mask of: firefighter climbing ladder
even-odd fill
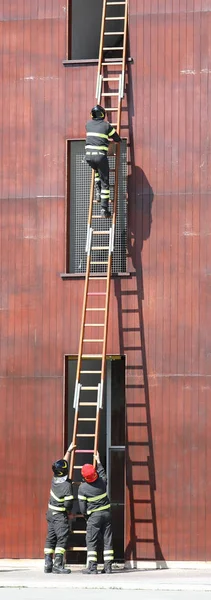
[[[102,407],[105,375],[109,306],[110,286],[112,262],[112,255],[114,248],[114,238],[117,210],[118,188],[118,176],[120,153],[119,145],[116,145],[115,168],[110,170],[113,174],[113,196],[109,205],[113,207],[112,224],[110,219],[104,219],[100,214],[100,208],[94,198],[94,172],[92,172],[86,246],[87,260],[78,356],[74,400],[75,413],[72,440],[77,446],[84,442],[84,448],[77,448],[71,455],[70,476],[77,486],[78,475],[83,464],[90,461],[90,454],[95,465],[94,455],[98,447],[100,411]],[[103,0],[103,7],[96,91],[97,103],[104,106],[110,122],[119,134],[121,125],[121,114],[122,100],[124,95],[127,33],[128,0],[119,2]],[[94,370],[83,367],[87,359],[99,359],[95,362],[101,366]],[[88,354],[86,348],[101,348],[98,354]],[[70,549],[74,551],[87,550],[84,546],[73,545]],[[100,280],[103,291],[96,291],[96,283]],[[80,534],[85,534],[85,530],[73,529],[73,533]],[[93,426],[93,433],[85,433],[87,424],[89,428]],[[93,377],[99,381],[96,385],[89,385]],[[93,447],[89,450],[90,442],[90,437],[93,441]],[[92,401],[88,400],[91,391]],[[117,46],[113,40],[117,41]]]

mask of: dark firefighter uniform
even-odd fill
[[[52,568],[52,556],[55,551],[55,559],[53,568],[53,572],[64,572],[63,567],[63,556],[65,553],[67,546],[69,532],[68,517],[68,513],[72,508],[73,500],[72,483],[66,476],[54,476],[52,479],[48,509],[46,516],[47,520],[48,528],[44,551],[45,555],[45,572],[51,572]]]
[[[101,201],[101,209],[107,212],[108,210],[108,204],[110,196],[109,183],[109,166],[107,154],[109,145],[109,140],[113,139],[116,142],[120,142],[121,140],[114,127],[108,122],[104,120],[105,115],[105,111],[102,107],[96,106],[92,111],[93,118],[87,122],[86,127],[86,147],[85,145],[86,159],[87,163],[95,170],[95,183],[97,200]]]
[[[106,491],[107,483],[107,479],[105,471],[100,462],[97,466],[97,471],[98,477],[94,482],[90,483],[84,481],[80,484],[78,492],[79,505],[81,513],[87,518],[87,529],[86,533],[87,555],[88,568],[89,572],[97,573],[97,544],[100,533],[103,539],[104,547],[103,555],[104,559],[104,572],[111,572],[111,567],[114,556],[112,541],[111,512],[109,499]]]

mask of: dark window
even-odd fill
[[[84,141],[69,141],[68,164],[68,178],[69,182],[68,189],[68,245],[67,270],[71,273],[85,273],[86,269],[86,255],[85,250],[86,244],[90,186],[91,180],[91,168],[87,165],[84,155]],[[121,144],[121,152],[119,172],[118,201],[117,217],[115,231],[115,246],[113,254],[112,269],[112,273],[120,273],[126,271],[126,251],[127,229],[127,147],[125,139]],[[106,250],[101,250],[98,255],[95,251],[95,260],[106,260],[108,255]],[[102,236],[95,235],[95,246],[102,244]],[[105,229],[105,224],[103,219],[99,219],[98,231]],[[110,172],[111,198],[114,181],[114,173]],[[115,165],[115,159],[111,156],[109,159],[109,163],[111,170]],[[99,266],[91,265],[91,272],[99,271]],[[94,204],[94,210],[99,212],[99,206]],[[105,235],[104,245],[108,245],[108,239]],[[107,266],[102,266],[101,273],[105,272]]]
[[[100,36],[103,0],[70,0],[69,5],[69,60],[98,59],[99,51]]]
[[[97,60],[99,55],[100,38],[103,4],[103,0],[69,0],[68,39],[68,56],[69,60]],[[122,42],[123,20],[109,20],[106,23],[106,32],[116,32],[111,36],[107,36],[106,41],[106,48],[122,46]],[[124,6],[120,1],[120,5],[117,10],[117,6],[107,5],[106,17],[118,16],[122,17],[124,14]],[[109,49],[104,52],[104,58],[110,58],[114,55]],[[115,51],[114,58],[122,57],[122,54]]]

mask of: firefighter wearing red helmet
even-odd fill
[[[112,572],[112,564],[114,556],[112,542],[112,536],[111,515],[110,502],[106,491],[107,485],[107,479],[105,471],[100,461],[99,451],[94,457],[97,462],[97,470],[90,464],[84,464],[81,471],[83,480],[78,489],[78,497],[80,510],[87,520],[86,542],[87,548],[87,559],[88,567],[82,572],[85,574],[97,574],[97,551],[98,539],[101,533],[103,538],[104,548],[103,554],[104,558],[104,567],[103,572],[108,574]]]

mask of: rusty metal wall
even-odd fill
[[[127,434],[126,511],[126,559],[211,560],[210,523],[210,383],[210,216],[210,38],[211,0],[129,0],[129,53],[135,64],[129,63],[122,134],[129,138],[128,222],[128,277],[113,279],[109,327],[108,354],[126,354]],[[10,4],[0,1],[2,76],[0,111],[3,126],[1,137],[1,277],[0,306],[1,336],[0,386],[1,397],[0,450],[8,472],[4,475],[5,495],[1,550],[1,557],[42,557],[45,534],[45,516],[51,472],[51,462],[64,450],[64,354],[77,354],[83,289],[83,281],[61,280],[60,273],[65,271],[66,223],[66,139],[84,138],[84,125],[95,96],[96,64],[63,67],[62,62],[66,55],[66,5],[60,0],[11,0]]]

